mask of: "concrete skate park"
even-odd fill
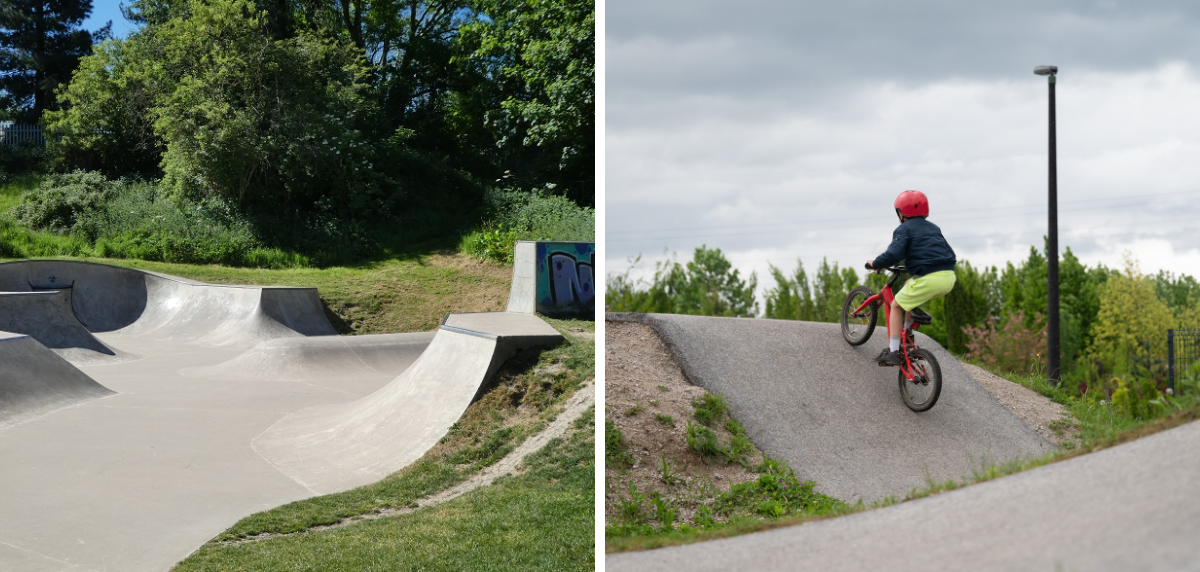
[[[607,570],[1082,570],[1180,570],[1200,567],[1200,551],[1193,537],[1200,524],[1200,502],[1192,495],[1171,492],[1188,486],[1200,472],[1200,424],[1193,423],[1138,441],[935,496],[837,518],[697,544],[606,556]],[[842,338],[838,324],[646,314],[606,314],[607,321],[633,321],[649,325],[659,334],[688,381],[723,396],[733,415],[765,454],[787,461],[801,479],[817,481],[817,490],[850,502],[902,496],[930,481],[961,480],[985,465],[1048,453],[1053,448],[996,400],[952,356],[931,339],[918,332],[918,345],[934,352],[941,365],[944,389],[934,409],[914,414],[900,401],[895,368],[880,368],[872,361],[879,343],[850,347]]]
[[[558,344],[562,336],[533,313],[539,286],[521,283],[534,272],[516,270],[508,312],[449,314],[433,332],[338,337],[314,288],[211,285],[155,273],[77,261],[29,260],[0,263],[0,505],[0,570],[165,570],[243,517],[296,500],[349,489],[376,481],[418,460],[458,420],[503,362],[515,353]],[[581,290],[578,275],[558,295]]]

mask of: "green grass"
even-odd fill
[[[173,569],[179,572],[255,570],[342,571],[443,570],[594,570],[594,410],[576,422],[567,439],[558,439],[526,460],[527,472],[515,478],[507,478],[446,503],[403,515],[379,518],[332,529],[232,545],[209,543]]]
[[[12,177],[0,183],[0,213],[6,212],[11,208],[19,203],[21,194],[37,187],[40,183],[43,177],[35,174],[25,174]]]

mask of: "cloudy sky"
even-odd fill
[[[768,263],[790,272],[800,258],[809,272],[824,258],[857,268],[886,249],[897,221],[891,205],[899,191],[916,188],[931,197],[931,217],[960,257],[977,266],[1024,260],[1032,244],[1041,248],[1047,225],[1047,80],[1031,72],[1039,64],[1058,65],[1057,101],[1060,250],[1067,246],[1088,265],[1120,266],[1123,251],[1132,252],[1145,272],[1164,270],[1200,276],[1200,33],[1200,4],[1193,2],[985,2],[617,0],[605,6],[606,273],[624,273],[632,256],[643,256],[635,276],[646,276],[667,251],[686,261],[700,244],[721,248],[745,275],[757,270],[761,290],[769,286]]]

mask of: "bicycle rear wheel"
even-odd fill
[[[942,385],[942,377],[939,364],[931,351],[923,349],[915,349],[909,353],[909,358],[913,366],[914,379],[910,382],[905,376],[903,368],[898,368],[898,378],[900,394],[906,406],[915,412],[925,412],[934,406],[939,398]]]
[[[878,310],[877,305],[871,305],[858,316],[851,315],[864,301],[875,294],[868,286],[857,286],[849,292],[843,304],[840,320],[842,333],[847,342],[853,346],[857,346],[866,342],[871,336],[876,326]]]

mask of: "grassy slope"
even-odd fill
[[[234,545],[209,544],[174,569],[178,571],[273,570],[347,571],[398,570],[593,570],[594,411],[576,422],[567,439],[556,440],[539,453],[527,459],[527,472],[443,504],[404,515],[363,521],[349,526]]]
[[[593,321],[547,320],[567,336],[567,343],[539,354],[515,358],[503,367],[493,388],[469,409],[443,440],[416,463],[379,482],[346,492],[299,501],[245,518],[177,566],[176,570],[464,570],[591,570],[594,565],[594,414],[587,416],[565,441],[557,441],[527,460],[527,472],[441,505],[325,530],[313,529],[377,515],[383,511],[413,507],[421,498],[446,489],[494,463],[547,424],[560,409],[560,404],[594,374]]]

